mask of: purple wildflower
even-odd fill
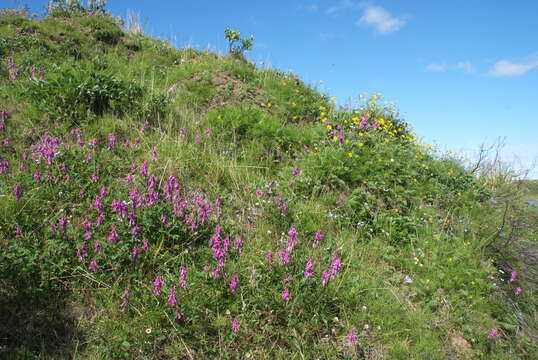
[[[147,239],[143,239],[143,244],[142,249],[147,252],[149,249],[149,244]]]
[[[315,240],[312,245],[313,248],[315,248],[319,245],[321,241],[324,237],[324,235],[321,230],[318,230],[315,235]]]
[[[291,227],[288,232],[289,238],[287,244],[286,250],[289,252],[293,251],[294,248],[296,244],[297,238],[298,233],[294,227]]]
[[[232,332],[237,333],[239,329],[240,323],[238,319],[236,318],[234,318],[231,323],[231,331],[234,331]]]
[[[180,269],[180,278],[179,282],[181,287],[186,290],[188,289],[188,286],[186,280],[187,273],[187,269],[183,266],[181,266]]]
[[[301,172],[301,169],[299,167],[295,167],[292,172],[292,177],[294,178],[298,176]]]
[[[349,345],[354,346],[360,344],[359,340],[357,339],[357,335],[354,329],[350,329],[350,330],[347,337],[347,341]]]
[[[138,260],[139,250],[136,246],[132,248],[131,253],[131,259],[134,263],[135,262]]]
[[[5,130],[6,126],[6,123],[8,119],[9,115],[8,111],[4,109],[0,109],[0,131]]]
[[[277,197],[277,198],[279,202],[279,209],[282,216],[286,214],[288,210],[288,205],[284,202],[282,194],[279,194]]]
[[[237,237],[235,240],[236,249],[239,254],[241,254],[243,246],[243,242],[244,242],[242,238],[241,237]]]
[[[514,270],[511,272],[511,276],[508,282],[508,283],[512,283],[512,282],[516,281],[517,277],[517,275],[518,275],[516,270]]]
[[[58,154],[60,151],[60,142],[58,138],[52,137],[47,134],[44,134],[40,141],[33,145],[32,152],[32,158],[39,162],[42,160],[46,161],[47,165],[51,165],[53,160]]]
[[[23,191],[22,190],[22,185],[20,184],[15,184],[13,188],[13,193],[17,202],[22,198]]]
[[[93,271],[95,271],[99,269],[99,265],[97,263],[95,259],[93,259],[88,267],[88,270]]]
[[[94,252],[97,254],[100,253],[101,249],[102,249],[102,245],[99,241],[95,241],[93,244],[94,248]]]
[[[108,136],[108,143],[106,148],[109,150],[112,150],[114,147],[117,141],[117,139],[115,135],[113,133],[109,133]]]
[[[6,174],[9,168],[9,163],[6,159],[2,159],[0,156],[0,174]]]
[[[177,294],[175,288],[176,287],[171,287],[169,295],[167,302],[167,304],[173,307],[175,306],[177,302],[176,295]]]
[[[283,289],[281,296],[283,300],[288,301],[290,297],[289,290],[287,287]]]
[[[233,294],[234,293],[235,293],[237,289],[239,279],[239,275],[238,274],[234,274],[231,279],[230,284],[230,288]]]
[[[92,226],[91,222],[87,219],[85,219],[82,224],[83,228],[88,231],[89,230],[91,230]]]
[[[21,238],[23,237],[22,232],[19,226],[17,224],[16,229],[15,238]]]
[[[260,198],[264,197],[265,193],[265,192],[260,189],[257,189],[256,191],[258,198]]]
[[[322,278],[321,283],[324,287],[330,280],[334,279],[335,275],[339,272],[342,266],[342,264],[339,256],[335,254],[333,257],[331,264],[329,268],[322,272]]]
[[[141,227],[139,226],[134,226],[131,228],[131,232],[134,237],[135,237],[140,233],[141,229]]]
[[[491,329],[488,334],[487,339],[490,340],[494,338],[496,335],[497,337],[498,332],[497,327],[496,329],[495,327]]]
[[[157,159],[157,151],[156,147],[153,147],[150,151],[151,155],[151,159],[154,161],[158,160]]]
[[[272,269],[273,253],[270,249],[268,252],[267,250],[266,256],[266,260],[268,264],[269,269]]]
[[[309,277],[313,276],[313,271],[314,263],[312,258],[310,257],[308,260],[304,270],[304,276],[308,278]]]
[[[111,230],[110,232],[107,240],[111,243],[115,243],[118,239],[118,235],[117,230],[115,225],[113,225],[111,226]]]
[[[149,165],[147,161],[144,161],[141,167],[140,168],[140,175],[144,177],[147,177],[148,175],[148,169]]]
[[[154,295],[160,295],[161,293],[161,289],[163,285],[163,282],[161,277],[160,274],[157,274],[156,278],[153,283],[153,287],[152,292]]]
[[[180,136],[185,137],[186,135],[186,128],[180,128]]]
[[[97,217],[95,221],[95,226],[98,227],[100,226],[106,217],[104,213],[100,213]]]
[[[67,219],[65,217],[61,217],[58,219],[59,229],[60,233],[65,234],[66,232]]]
[[[164,215],[161,215],[160,220],[161,222],[165,228],[169,228],[171,225],[171,224],[166,215],[162,214]]]
[[[517,297],[518,296],[522,293],[522,289],[521,287],[517,287],[514,291],[514,293]]]
[[[80,262],[84,262],[87,255],[87,252],[85,243],[81,243],[76,252],[78,261]]]
[[[280,250],[279,255],[281,264],[288,264],[290,261],[290,253],[287,251],[283,249],[284,250]]]

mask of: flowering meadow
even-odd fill
[[[174,48],[165,42],[122,30],[120,22],[104,10],[104,4],[54,1],[42,20],[31,20],[25,11],[0,9],[0,358],[13,359],[534,359],[538,356],[536,298],[536,216],[520,200],[521,192],[512,179],[469,169],[460,158],[425,145],[380,93],[359,99],[356,104],[336,106],[336,100],[307,85],[293,74],[257,67],[241,57]]]

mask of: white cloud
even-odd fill
[[[447,70],[447,66],[446,63],[432,63],[428,65],[427,65],[425,69],[425,71],[430,72],[443,72]]]
[[[495,77],[512,77],[524,75],[524,74],[533,69],[538,67],[538,60],[522,63],[515,63],[508,60],[503,59],[495,63],[489,74]]]
[[[462,70],[466,73],[471,74],[469,73],[474,73],[475,71],[473,64],[469,61],[467,60],[463,60],[465,61],[460,61],[456,63],[455,67],[458,69]]]
[[[357,21],[357,25],[363,25],[373,27],[376,32],[381,35],[385,35],[399,30],[406,24],[406,20],[402,17],[396,17],[391,14],[385,9],[383,7],[365,4],[361,5],[363,9],[363,16]]]
[[[329,14],[333,14],[340,11],[348,9],[357,9],[361,7],[361,5],[350,0],[345,0],[341,1],[336,5],[327,9],[327,13]]]
[[[468,74],[471,74],[475,72],[474,66],[469,60],[458,61],[458,62],[454,64],[448,64],[445,61],[441,62],[436,62],[428,64],[425,68],[425,72],[443,72],[456,69],[461,70]]]

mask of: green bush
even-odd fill
[[[119,115],[124,115],[136,109],[145,91],[134,82],[123,81],[113,76],[68,67],[61,68],[54,72],[48,73],[45,79],[32,78],[29,82],[25,91],[30,101],[37,109],[46,113],[53,118],[60,120],[69,121],[73,124],[90,121],[96,116],[100,116],[109,111]]]

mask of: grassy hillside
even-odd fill
[[[30,20],[25,12],[5,9],[0,12],[0,296],[0,356],[10,359],[438,359],[534,359],[538,357],[536,215],[522,205],[520,188],[500,174],[465,170],[458,158],[440,153],[419,141],[409,125],[378,94],[358,105],[339,109],[330,97],[320,93],[292,74],[256,67],[239,54],[225,56],[188,49],[175,49],[165,42],[122,30],[117,21],[98,6],[91,9],[59,2],[42,20]]]

